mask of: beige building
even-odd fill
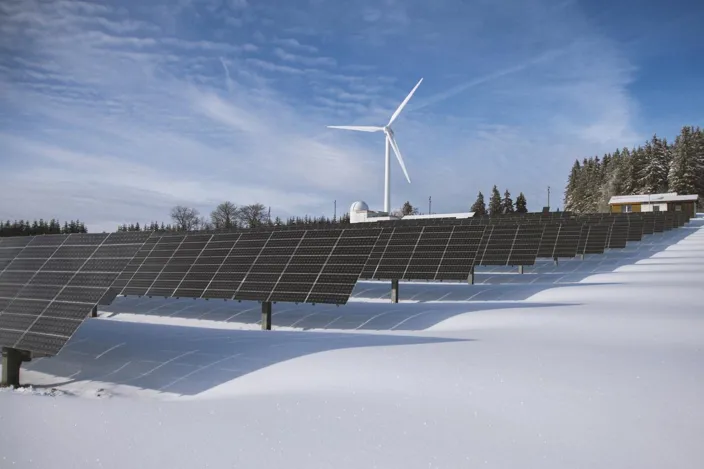
[[[698,194],[688,195],[679,195],[674,193],[654,194],[613,196],[609,201],[610,209],[611,213],[651,212],[656,211],[687,211],[693,218],[696,214],[696,211],[698,198]]]

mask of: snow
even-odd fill
[[[633,195],[612,196],[609,201],[609,204],[645,203],[656,202],[673,202],[696,201],[698,200],[698,194],[680,195],[675,192],[672,193],[655,194]]]
[[[540,264],[520,276],[509,269],[488,269],[477,275],[478,285],[401,283],[401,304],[387,304],[389,285],[372,281],[360,284],[348,306],[274,304],[274,331],[258,331],[258,305],[249,303],[119,298],[96,319],[87,320],[60,355],[25,364],[21,378],[33,388],[0,392],[0,467],[41,468],[206,468],[256,467],[315,468],[437,468],[488,467],[592,468],[596,467],[699,468],[704,457],[704,316],[701,309],[701,286],[704,281],[704,219],[694,219],[687,227],[651,236],[622,250],[576,260]]]

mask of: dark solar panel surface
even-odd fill
[[[0,248],[0,257],[7,258],[17,244],[26,244],[0,274],[0,345],[34,352],[41,355],[53,355],[61,349],[96,304],[103,300],[112,300],[117,292],[110,289],[112,283],[150,233],[111,234],[80,234],[27,237],[21,242],[1,243]]]
[[[629,223],[615,223],[612,225],[607,244],[607,247],[613,249],[621,248],[625,248],[627,244],[629,228]]]
[[[531,265],[535,264],[543,233],[544,228],[542,224],[532,225],[519,225],[516,237],[512,245],[508,260],[508,265]]]
[[[643,222],[643,227],[642,234],[645,235],[650,235],[654,233],[655,217],[651,214],[644,214],[642,218]]]
[[[480,244],[475,264],[484,266],[499,265],[508,265],[511,249],[516,239],[519,229],[519,225],[506,225],[496,224],[487,226]]]
[[[553,257],[558,258],[572,258],[576,256],[582,231],[582,224],[562,224],[559,230],[554,252]]]
[[[538,258],[552,258],[554,257],[561,225],[555,224],[546,224],[544,228],[542,237],[538,251]]]
[[[484,230],[484,226],[459,225],[444,225],[384,228],[370,254],[360,275],[364,279],[390,280],[466,280],[471,272]]]
[[[409,227],[403,226],[398,226],[385,231],[380,235],[376,245],[373,250],[373,258],[371,255],[362,273],[363,278],[386,280],[393,279],[401,279],[406,272],[414,251],[419,243],[424,227],[418,226]]]
[[[454,227],[448,244],[438,265],[438,269],[433,280],[451,280],[462,281],[467,280],[471,271],[476,263],[476,256],[485,230],[484,226],[461,225]]]
[[[636,219],[634,218],[630,220],[628,235],[628,241],[641,241],[643,234],[643,229],[644,223],[642,219]]]
[[[593,225],[589,225],[588,236],[585,245],[584,254],[600,254],[604,252],[611,225],[607,224],[595,224]]]
[[[349,228],[344,229],[246,231],[239,233],[192,234],[185,236],[181,234],[164,235],[147,243],[119,280],[123,295],[164,296],[261,301],[280,301],[345,304],[382,229],[378,228]]]

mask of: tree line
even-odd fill
[[[83,222],[77,220],[63,223],[63,226],[58,219],[52,219],[48,222],[42,219],[30,222],[29,220],[10,221],[0,222],[0,237],[29,236],[51,234],[87,233],[87,230]]]
[[[493,185],[492,192],[489,202],[488,207],[485,201],[483,193],[479,192],[476,200],[469,210],[474,212],[475,216],[494,215],[516,213],[528,213],[527,200],[521,191],[514,202],[511,197],[511,193],[506,189],[502,197],[496,185]]]
[[[239,206],[232,202],[226,201],[217,205],[207,217],[203,215],[196,208],[179,205],[172,208],[170,213],[171,223],[167,224],[154,222],[140,226],[140,223],[124,224],[118,227],[118,231],[197,231],[228,230],[242,228],[253,228],[271,226],[289,226],[293,225],[310,226],[325,226],[349,223],[350,219],[348,212],[338,218],[320,217],[311,217],[307,215],[303,217],[290,217],[285,220],[279,217],[272,218],[269,209],[260,203]]]
[[[698,127],[684,126],[671,145],[665,138],[661,138],[656,135],[639,147],[617,149],[611,153],[575,161],[569,174],[564,196],[565,210],[582,213],[605,212],[609,210],[608,200],[615,195],[648,194],[674,192],[681,194],[697,194],[704,197],[704,131]]]

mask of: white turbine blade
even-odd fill
[[[411,183],[411,181],[406,168],[399,148],[396,142],[394,137],[390,135],[386,135],[398,160],[408,182]]]
[[[396,119],[400,113],[406,105],[412,96],[423,80],[423,78],[422,77],[419,81],[404,100],[397,109],[392,116],[387,126],[390,126]]]
[[[383,131],[384,129],[383,127],[371,126],[327,126],[328,128],[348,130],[357,131],[370,132],[374,132]]]

